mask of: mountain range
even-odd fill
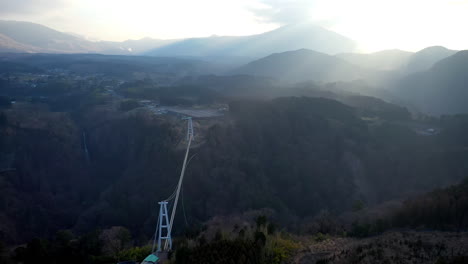
[[[306,49],[295,50],[281,53],[275,53],[266,57],[256,60],[238,68],[232,73],[239,74],[245,74],[257,76],[271,77],[288,82],[301,82],[311,80],[320,82],[345,81],[350,81],[363,78],[364,72],[361,68],[337,57]]]
[[[363,70],[397,72],[404,75],[411,73],[427,70],[438,61],[452,55],[456,52],[439,46],[427,48],[415,53],[401,50],[386,50],[369,54],[353,53],[356,49],[357,45],[353,40],[318,26],[308,23],[287,25],[271,31],[260,34],[248,36],[214,36],[202,38],[195,38],[166,40],[147,38],[119,42],[107,41],[90,41],[76,34],[61,32],[39,24],[27,22],[0,20],[0,52],[33,53],[97,53],[111,55],[139,55],[173,57],[200,58],[227,64],[241,65],[277,53],[306,49],[327,55],[333,55],[337,58],[327,58],[332,61],[325,68],[333,64],[342,65],[346,63],[358,66],[359,70],[351,68],[351,72],[361,71]],[[246,71],[253,65],[259,65],[259,61],[249,66],[245,65],[239,72]],[[349,76],[355,77],[356,73],[344,73],[347,77],[337,79],[342,80],[349,79]],[[306,58],[298,58],[303,62],[310,57],[310,52]],[[330,76],[324,76],[321,80],[330,80]],[[324,63],[323,58],[313,64]],[[333,76],[342,75],[334,72]],[[288,55],[293,57],[293,52]],[[277,55],[275,59],[281,59]],[[288,56],[284,54],[283,59]],[[260,69],[256,71],[262,73]]]
[[[244,74],[248,75],[266,77],[292,84],[311,81],[325,83],[335,83],[347,91],[384,98],[404,105],[417,112],[435,115],[468,113],[468,107],[466,103],[468,96],[468,51],[455,51],[436,46],[427,48],[415,53],[393,50],[370,54],[350,54],[333,56],[306,49],[273,54],[251,62],[234,70],[230,74]]]
[[[93,42],[74,34],[60,32],[38,24],[14,21],[0,21],[0,52],[9,53],[93,53],[123,55],[140,55],[160,57],[180,57],[190,65],[197,65],[197,70],[188,70],[180,66],[182,61],[173,61],[172,72],[185,72],[180,76],[185,76],[189,73],[207,74],[220,73],[235,75],[239,74],[265,77],[273,81],[278,80],[290,83],[298,83],[310,81],[326,83],[331,82],[347,82],[365,79],[367,85],[387,87],[394,97],[417,110],[436,115],[468,112],[464,99],[468,97],[466,89],[468,61],[467,51],[458,52],[439,46],[429,47],[415,53],[401,50],[387,50],[367,54],[353,53],[356,48],[355,42],[336,33],[311,24],[300,24],[284,26],[269,32],[248,36],[218,36],[173,40],[162,40],[147,38],[120,42],[102,41]],[[161,63],[167,60],[152,61],[135,57],[127,59],[117,58],[109,58],[125,64],[142,61],[159,65],[157,71],[164,68]],[[236,67],[205,66],[199,59],[214,61],[218,63],[232,64]],[[92,57],[93,60],[107,60],[100,57]],[[369,95],[382,94],[381,92],[368,94],[368,91],[362,93]],[[72,57],[76,59],[91,59],[87,57]],[[20,60],[23,66],[29,62]],[[357,92],[363,90],[358,88],[352,91]],[[10,71],[14,68],[4,65]],[[140,68],[137,64],[132,69]],[[230,67],[235,69],[226,72]]]
[[[96,53],[122,55],[136,55],[150,49],[171,43],[177,40],[160,40],[148,38],[144,38],[139,40],[129,40],[121,42],[102,41],[96,42],[87,40],[74,34],[60,32],[42,25],[28,22],[12,21],[0,21],[0,52],[14,52],[37,53]]]
[[[344,81],[351,81],[363,79],[374,85],[382,85],[386,82],[393,81],[417,72],[422,72],[430,69],[435,63],[456,53],[456,51],[450,50],[443,47],[436,46],[434,47],[429,47],[415,53],[399,50],[386,50],[374,53],[365,54],[361,53],[346,53],[338,54],[334,56],[307,49],[302,49],[273,54],[246,64],[238,68],[231,73],[236,74],[245,74],[275,78],[279,80],[296,83],[307,81],[329,82]]]
[[[356,43],[349,39],[336,33],[311,24],[295,24],[281,27],[275,30],[256,35],[240,37],[227,37],[215,36],[207,38],[195,38],[183,40],[148,52],[147,55],[155,55],[159,56],[163,55],[174,56],[195,56],[212,57],[229,55],[231,56],[257,58],[266,56],[274,53],[300,49],[305,48],[328,54],[334,54],[346,51],[354,51],[356,48]]]
[[[239,57],[248,60],[263,57],[275,52],[281,52],[303,48],[313,49],[317,51],[331,54],[354,51],[357,43],[336,33],[311,24],[302,24],[285,26],[269,32],[248,36],[216,36],[201,38],[193,38],[177,40],[164,40],[145,38],[138,40],[129,40],[121,42],[101,41],[93,42],[80,37],[74,34],[64,33],[35,23],[14,21],[0,21],[0,52],[23,52],[32,53],[36,52],[47,53],[98,53],[105,54],[128,55],[174,56],[215,58],[230,57]]]
[[[385,50],[373,53],[363,54],[365,53],[349,53],[337,54],[336,56],[351,63],[364,68],[386,71],[398,71],[405,74],[423,71],[427,70],[433,66],[437,62],[456,53],[456,50],[451,50],[441,46],[432,46],[423,49],[417,52],[410,52],[396,49],[392,50]]]
[[[445,58],[434,64],[429,70],[412,74],[405,77],[398,81],[394,86],[393,91],[401,98],[420,111],[434,115],[468,113],[468,105],[466,104],[468,96],[468,51],[464,50],[457,53],[449,57]]]

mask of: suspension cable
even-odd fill
[[[162,201],[172,201],[170,200],[174,199],[175,196],[177,191],[177,187],[176,187],[173,192],[169,197]],[[187,162],[186,167],[188,166],[190,162],[198,153],[198,152],[194,154],[189,158],[189,160]]]
[[[173,209],[172,212],[168,231],[171,233],[172,228],[178,201],[181,188],[184,176],[187,163],[187,160],[191,144],[193,137],[193,135],[189,134],[189,139],[183,164],[181,174],[179,180],[178,186]],[[166,239],[165,247],[163,248],[167,249],[168,247],[168,242]]]
[[[181,196],[182,202],[182,208],[185,222],[186,226],[187,227],[188,227],[188,223],[186,215],[185,207],[184,202],[184,191],[183,186],[181,192],[182,198]]]
[[[175,197],[177,189],[175,189],[173,193],[166,199],[163,201],[170,201],[171,200]]]

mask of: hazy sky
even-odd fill
[[[286,24],[302,22],[313,22],[358,41],[364,51],[373,51],[391,48],[397,48],[414,51],[432,45],[441,45],[454,49],[468,49],[468,0],[290,0],[157,0],[0,0],[0,19],[31,21],[42,24],[64,32],[73,32],[93,39],[114,40],[138,39],[144,37],[160,38],[164,39],[173,38],[198,37],[214,35],[246,35],[264,32]]]

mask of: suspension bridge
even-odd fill
[[[159,206],[159,214],[153,241],[152,253],[143,260],[142,264],[149,264],[160,263],[168,258],[168,254],[172,249],[172,236],[171,234],[178,203],[186,168],[192,157],[188,160],[191,145],[194,135],[193,125],[191,117],[182,118],[187,121],[187,145],[182,167],[178,183],[174,191],[168,198],[158,202]],[[168,209],[169,205],[173,200],[172,210],[170,214]]]

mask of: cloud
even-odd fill
[[[0,15],[4,16],[13,15],[19,15],[36,14],[39,12],[45,12],[56,9],[62,7],[66,4],[64,0],[0,0]]]
[[[260,0],[259,5],[254,6],[248,9],[256,16],[258,20],[265,23],[269,23],[290,24],[307,21],[311,19],[310,15],[315,1],[307,0]]]

